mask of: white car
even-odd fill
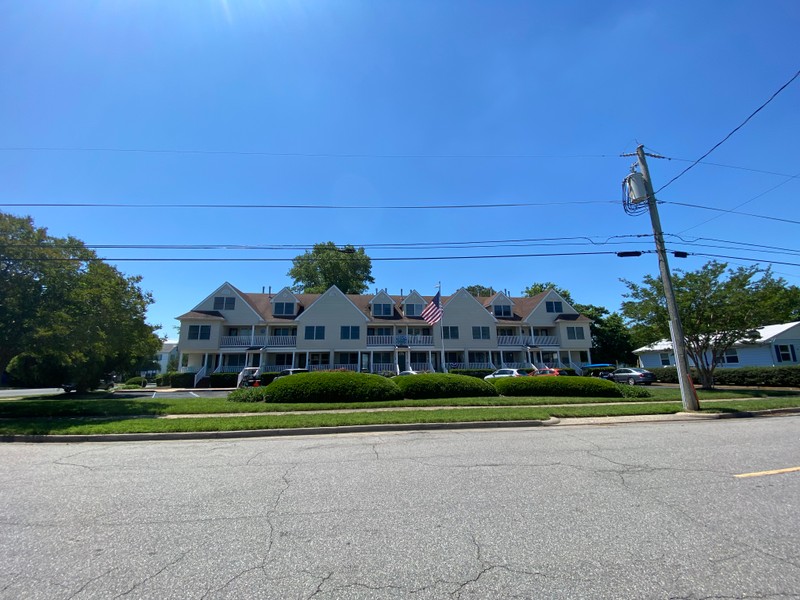
[[[489,375],[484,377],[485,380],[490,380],[499,378],[512,377],[518,377],[527,376],[528,373],[519,369],[507,368],[503,368],[495,371]]]
[[[407,370],[399,372],[397,376],[415,375],[419,373],[418,372],[413,370]]]

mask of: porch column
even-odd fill
[[[463,352],[465,368],[469,368],[469,351],[465,349]]]
[[[220,368],[223,364],[223,355],[221,351],[218,356],[217,368]]]
[[[296,352],[294,349],[292,352],[292,362],[291,367],[293,368],[297,368],[296,359]]]
[[[254,344],[255,332],[255,325],[252,325],[251,328],[251,340],[250,345],[256,345]]]
[[[334,361],[335,357],[335,353],[332,349],[329,352],[329,368],[333,370],[335,363]]]

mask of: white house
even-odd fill
[[[431,371],[459,368],[479,368],[559,366],[577,367],[591,362],[590,320],[579,313],[552,289],[531,297],[511,297],[500,292],[490,297],[474,297],[462,288],[452,295],[440,297],[444,317],[433,325],[422,319],[422,312],[433,299],[412,290],[406,295],[390,295],[385,289],[362,295],[344,294],[335,285],[322,294],[295,294],[287,287],[276,293],[245,293],[226,282],[186,313],[177,317],[181,323],[179,345],[181,371],[196,373],[196,382],[211,372],[241,372],[244,367],[259,367],[263,373],[291,368],[306,368],[310,370],[344,369],[380,373],[406,370]]]
[[[766,326],[757,329],[758,337],[754,342],[744,340],[736,343],[728,350],[718,363],[718,367],[732,368],[748,366],[788,366],[800,364],[800,321]],[[634,354],[638,356],[640,366],[644,368],[671,366],[676,364],[671,341],[662,340],[653,344],[634,350]]]

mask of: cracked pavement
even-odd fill
[[[800,415],[770,419],[490,430],[383,433],[233,440],[67,444],[13,444],[0,447],[0,599],[166,598],[427,599],[543,598],[800,598],[800,473],[737,480],[734,474],[800,465]]]

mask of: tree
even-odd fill
[[[795,320],[800,316],[800,287],[788,286],[782,278],[775,278],[770,269],[763,270],[755,266],[729,269],[727,263],[711,261],[695,272],[677,271],[673,276],[673,285],[688,354],[698,371],[702,388],[712,389],[714,371],[723,354],[737,342],[754,341],[757,337],[756,327]],[[670,338],[669,321],[661,280],[648,274],[640,285],[623,279],[629,290],[622,308],[623,315],[633,323],[638,337],[648,336],[649,343]]]
[[[472,295],[476,297],[488,297],[493,296],[496,292],[493,287],[488,287],[476,284],[477,285],[473,285],[465,287],[465,290]]]
[[[368,290],[368,284],[375,281],[371,274],[371,260],[362,248],[357,249],[350,245],[339,248],[332,242],[314,244],[312,250],[294,258],[292,262],[293,266],[287,274],[294,280],[293,291],[301,293],[322,293],[335,284],[345,294],[362,294]]]
[[[559,287],[555,284],[551,282],[538,282],[532,284],[521,293],[526,296],[531,297],[551,289],[555,291],[567,302],[574,307],[575,305],[573,300],[569,291]]]
[[[139,289],[140,278],[125,276],[101,260],[79,240],[72,238],[56,238],[48,235],[46,229],[34,227],[32,220],[0,213],[0,372],[11,366],[11,374],[26,378],[33,383],[58,377],[61,384],[67,379],[82,389],[92,386],[108,372],[127,370],[140,361],[155,354],[161,343],[152,326],[145,322],[146,310],[153,298]]]

